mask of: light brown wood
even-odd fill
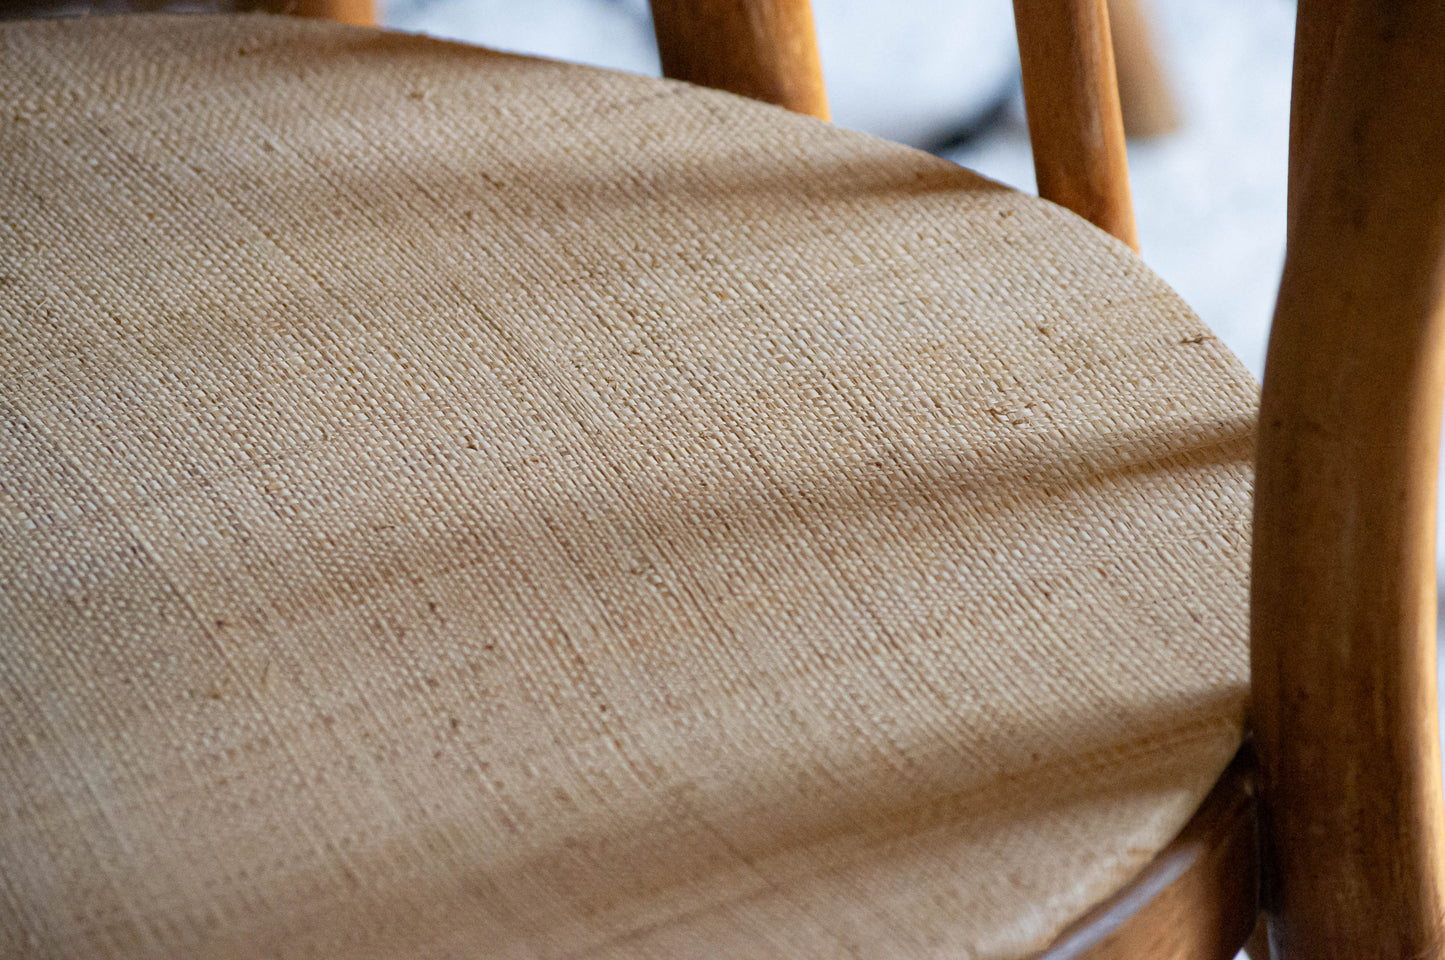
[[[724,90],[827,120],[830,116],[809,0],[652,0],[651,9],[664,76]]]
[[[1036,960],[1175,960],[1232,960],[1254,927],[1258,912],[1256,823],[1253,757],[1247,748],[1234,760],[1183,831],[1131,883],[1069,927]]]
[[[270,12],[322,19],[363,26],[376,26],[377,22],[376,0],[267,0],[262,7]]]
[[[1344,17],[1348,13],[1350,0],[1298,0],[1294,53],[1289,138],[1289,208],[1291,217],[1304,176],[1303,168],[1310,156],[1306,147],[1324,88],[1325,77],[1334,53],[1336,38]]]
[[[1263,837],[1268,870],[1264,896],[1276,958],[1440,958],[1445,942],[1441,782],[1435,683],[1434,497],[1445,363],[1441,329],[1445,234],[1445,6],[1436,0],[1360,0],[1341,24],[1323,83],[1303,83],[1297,96],[1318,98],[1303,141],[1310,153],[1297,188],[1282,287],[1269,348],[1260,418],[1252,592],[1253,714],[1260,757]]]
[[[1123,128],[1105,0],[1013,0],[1027,113],[1039,195],[1071,210],[1137,249],[1138,242],[1130,195]]]
[[[1108,0],[1107,6],[1124,132],[1127,138],[1150,138],[1174,132],[1180,127],[1180,114],[1165,70],[1157,52],[1158,48],[1143,0]]]

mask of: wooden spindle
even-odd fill
[[[809,0],[652,0],[651,8],[664,76],[724,90],[781,106],[826,120],[830,117]]]
[[[1436,699],[1435,493],[1445,362],[1445,9],[1437,0],[1360,0],[1334,32],[1330,55],[1298,58],[1310,74],[1295,95],[1312,100],[1295,146],[1309,150],[1295,193],[1284,276],[1269,349],[1260,416],[1252,584],[1253,717],[1260,764],[1262,821],[1267,878],[1264,896],[1276,958],[1440,958],[1445,940],[1445,844]]]
[[[1105,0],[1013,0],[1029,128],[1039,195],[1071,210],[1138,250],[1138,241],[1129,187],[1124,135]]]

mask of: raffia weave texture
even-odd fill
[[[1238,745],[1247,679],[1245,611],[1253,383],[1189,310],[1124,248],[1071,215],[924,155],[710,91],[334,25],[254,18],[136,19],[5,25],[0,31],[0,952],[4,957],[1014,957],[1036,948],[1135,872],[1185,821]]]

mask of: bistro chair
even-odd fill
[[[1263,389],[1136,255],[1104,0],[1016,4],[1040,200],[932,157],[798,114],[827,112],[806,1],[657,2],[654,14],[666,72],[731,93],[327,22],[264,15],[99,17],[0,24],[0,955],[7,957],[1232,957],[1265,913],[1277,957],[1440,957],[1441,788],[1434,678],[1433,505],[1442,375],[1440,320],[1445,221],[1445,11],[1439,3],[1301,0],[1292,137],[1289,248]]]

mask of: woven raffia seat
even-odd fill
[[[0,955],[205,957],[1022,956],[1138,872],[1186,821],[1239,746],[1248,683],[1246,608],[1254,383],[1187,307],[1124,246],[1067,212],[920,153],[718,92],[336,25],[244,17],[103,19],[4,25],[0,38]]]

